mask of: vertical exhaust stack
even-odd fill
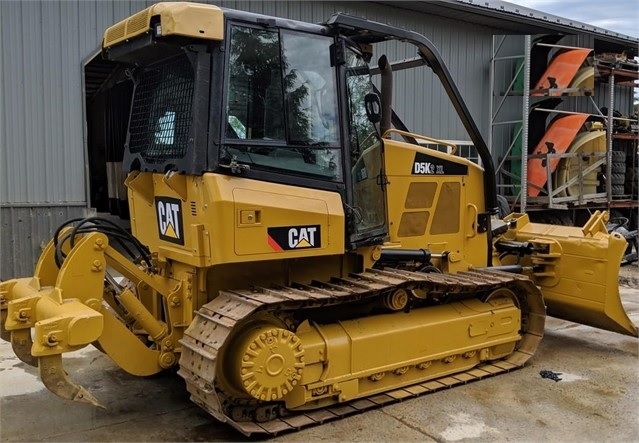
[[[387,130],[391,129],[392,109],[392,69],[385,54],[378,59],[378,65],[381,75],[381,94],[382,116],[380,124],[380,131],[382,138]]]

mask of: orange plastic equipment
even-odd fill
[[[564,154],[589,116],[586,114],[575,114],[573,115],[568,115],[555,119],[549,126],[544,135],[533,151],[531,155],[537,155],[549,153],[554,154]],[[547,158],[529,158],[527,164],[528,172],[527,176],[528,186],[528,195],[532,197],[538,196],[540,192],[540,188],[544,186],[548,179],[547,162]],[[549,158],[549,163],[550,173],[554,172],[561,158]]]
[[[537,83],[531,95],[536,96],[548,95],[546,89],[560,89],[557,91],[552,91],[551,96],[561,96],[563,92],[561,90],[569,87],[573,79],[592,50],[593,49],[571,49],[559,53],[552,59],[543,75]]]

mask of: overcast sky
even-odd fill
[[[566,18],[571,19],[627,35],[639,37],[639,0],[505,0],[513,3]]]

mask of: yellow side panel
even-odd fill
[[[326,249],[329,244],[328,228],[329,224],[329,211],[326,201],[312,196],[315,191],[309,192],[307,196],[297,195],[291,195],[291,190],[280,189],[279,192],[269,192],[262,189],[250,188],[234,188],[233,195],[237,217],[234,233],[234,250],[237,255],[264,254],[271,254],[275,252],[292,251],[298,252],[304,249],[314,249],[319,250]],[[248,214],[247,217],[242,218],[242,214]],[[253,218],[249,217],[251,213],[255,214]],[[343,250],[332,253],[343,252]]]
[[[402,248],[418,249],[426,248],[435,253],[451,252],[448,271],[453,272],[473,266],[487,266],[487,239],[485,233],[479,233],[477,229],[477,215],[484,211],[484,202],[482,169],[474,163],[460,157],[406,143],[390,140],[384,140],[385,152],[386,172],[390,183],[388,187],[389,233],[391,243],[400,244]]]
[[[162,259],[167,258],[202,267],[225,263],[233,263],[324,255],[339,255],[344,253],[344,214],[340,195],[336,193],[208,173],[201,176],[181,176],[167,180],[163,174],[141,173],[128,181],[132,231],[137,237]]]

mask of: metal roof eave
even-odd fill
[[[529,8],[498,0],[430,0],[432,1],[378,2],[391,6],[428,13],[502,30],[506,33],[525,34],[538,34],[552,32],[571,34],[583,33],[593,35],[596,39],[618,44],[635,49],[639,46],[639,38],[634,37],[612,31]]]

